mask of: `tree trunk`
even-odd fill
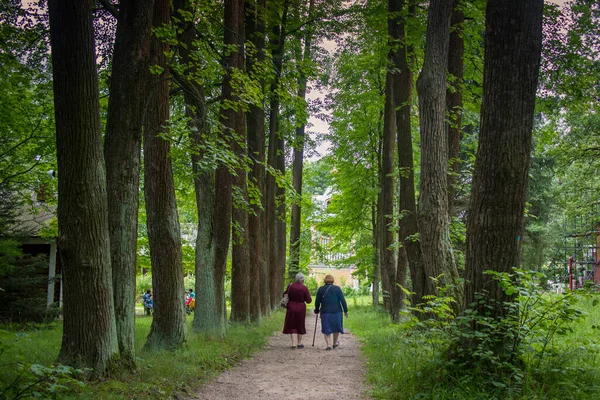
[[[396,130],[393,91],[393,75],[390,67],[386,75],[385,92],[384,125],[381,158],[382,156],[381,181],[381,197],[380,222],[381,242],[380,246],[381,250],[381,268],[382,280],[384,284],[384,300],[387,296],[387,310],[395,321],[395,290],[394,286],[395,280],[396,260],[394,248],[395,237],[394,214],[394,154]]]
[[[210,170],[203,170],[200,166],[200,162],[204,154],[202,140],[210,137],[211,133],[208,125],[204,89],[203,85],[194,77],[198,69],[198,63],[190,56],[196,49],[194,42],[197,36],[192,16],[188,18],[182,16],[194,14],[182,14],[177,10],[192,11],[190,0],[173,0],[173,6],[175,13],[175,22],[178,27],[179,54],[184,68],[183,76],[176,76],[176,80],[184,89],[184,99],[186,106],[186,114],[189,119],[190,135],[192,146],[191,156],[198,220],[195,254],[195,281],[196,306],[194,311],[193,330],[197,332],[203,332],[216,337],[224,335],[226,328],[226,320],[222,312],[223,306],[218,301],[223,290],[223,284],[216,281],[215,264],[215,247],[213,239],[213,234],[215,207],[215,173]]]
[[[425,277],[421,260],[420,246],[417,238],[418,234],[413,155],[411,118],[413,76],[408,56],[412,51],[406,43],[405,22],[401,17],[397,22],[397,42],[399,47],[395,53],[393,59],[396,73],[395,82],[395,91],[398,157],[399,177],[399,207],[401,218],[399,223],[400,241],[405,250],[412,283],[412,290],[415,294],[412,302],[414,306],[424,293]],[[400,253],[399,259],[398,270],[403,270],[407,267],[402,264],[404,259]],[[415,15],[412,3],[409,7],[409,18]],[[401,11],[403,5],[399,3],[396,7],[397,12]]]
[[[408,251],[412,251],[413,269],[417,268],[418,251],[416,251],[417,245],[411,238],[417,233],[413,167],[411,126],[410,119],[412,95],[412,73],[409,67],[407,56],[404,20],[401,15],[404,4],[404,0],[389,0],[388,7],[388,33],[391,47],[390,56],[393,79],[393,90],[398,157],[399,177],[399,205],[398,209],[403,217],[399,222],[399,244],[394,289],[394,321],[399,317],[398,313],[406,296],[402,288],[406,288],[406,276],[409,265]]]
[[[452,283],[459,276],[454,262],[449,231],[447,183],[447,139],[445,127],[445,97],[447,62],[449,42],[450,19],[453,0],[431,0],[429,9],[424,64],[417,83],[421,132],[421,186],[419,202],[418,221],[423,265],[426,273],[425,295],[439,295],[438,287]],[[454,292],[456,301],[460,301],[460,292]],[[431,278],[439,278],[438,282]]]
[[[250,319],[255,321],[260,319],[261,315],[268,315],[271,311],[268,266],[265,253],[268,244],[266,240],[265,206],[265,169],[263,164],[265,160],[265,114],[262,104],[251,104],[247,113],[248,151],[252,167],[249,177],[260,197],[253,200],[259,203],[251,206],[254,212],[249,215],[248,225],[250,254],[250,281],[251,305],[252,303]],[[246,31],[248,39],[253,43],[255,54],[248,54],[246,58],[246,68],[250,77],[258,81],[262,92],[264,92],[264,81],[261,77],[261,65],[265,58],[265,18],[263,10],[266,6],[266,0],[246,0]]]
[[[448,58],[448,74],[451,78],[446,93],[446,104],[448,116],[447,130],[448,132],[448,149],[449,169],[448,180],[448,207],[449,217],[452,218],[454,214],[453,202],[454,203],[456,179],[460,170],[460,162],[459,157],[461,134],[462,110],[462,93],[464,62],[463,60],[464,52],[464,44],[463,31],[464,15],[461,9],[459,8],[460,0],[456,0],[454,6],[451,17],[451,28]]]
[[[144,131],[144,188],[147,216],[147,224],[152,270],[153,295],[155,304],[152,324],[145,346],[149,348],[175,348],[184,343],[186,333],[184,301],[182,295],[185,291],[183,279],[181,239],[170,154],[170,143],[161,137],[169,120],[169,74],[165,53],[170,47],[154,35],[151,39],[151,65],[162,67],[162,73],[150,75],[149,83],[149,92]],[[154,0],[153,27],[161,27],[170,22],[170,0]]]
[[[233,151],[236,155],[238,164],[232,182],[237,193],[237,202],[234,202],[232,214],[233,226],[232,256],[231,317],[232,321],[245,322],[250,321],[250,269],[249,265],[250,255],[249,249],[248,218],[247,203],[248,205],[247,175],[245,166],[248,154],[246,129],[244,112],[241,106],[239,89],[235,88],[232,92],[232,98],[235,109],[233,119],[230,123],[231,145]],[[230,64],[231,72],[235,71],[239,73],[244,71],[244,43],[245,39],[244,26],[245,19],[244,10],[244,0],[239,0],[230,26],[235,28],[235,38],[236,51],[231,55]]]
[[[292,280],[295,275],[300,269],[300,250],[301,216],[302,180],[303,171],[304,149],[306,121],[303,121],[301,125],[296,128],[296,133],[294,149],[293,170],[293,187],[297,197],[292,204],[292,210],[290,232],[290,257],[289,276]],[[306,98],[306,88],[307,84],[306,65],[310,60],[311,56],[312,32],[311,24],[308,23],[304,39],[304,53],[301,60],[298,61],[301,65],[299,69],[298,86],[299,84],[298,96],[305,104]],[[309,0],[308,20],[310,21],[313,16],[314,10],[314,0]]]
[[[276,203],[281,200],[281,188],[277,185],[274,173],[268,173],[267,178],[267,190],[266,203],[268,239],[268,253],[269,273],[271,281],[270,290],[271,307],[276,308],[283,292],[283,276],[285,269],[285,224],[281,231],[281,222],[277,219],[281,217],[281,207]],[[283,5],[281,25],[274,25],[270,41],[272,49],[273,67],[275,74],[270,90],[269,133],[268,158],[268,166],[275,171],[284,172],[285,168],[280,169],[281,159],[285,159],[283,140],[279,131],[279,110],[280,102],[278,92],[283,64],[283,57],[287,16],[289,0],[285,0]],[[279,254],[283,245],[283,255]],[[282,256],[284,260],[284,265],[281,265]],[[285,216],[285,206],[282,214]]]
[[[472,307],[476,294],[484,294],[488,300],[484,304],[492,306],[492,316],[501,316],[508,312],[504,307],[504,302],[510,299],[491,276],[484,274],[486,270],[509,272],[519,264],[519,254],[524,221],[524,213],[530,156],[533,119],[541,49],[543,0],[512,1],[488,0],[486,12],[485,52],[483,98],[481,113],[481,128],[472,186],[471,204],[467,225],[467,235],[465,307]]]
[[[149,55],[150,27],[152,15],[152,0],[137,1],[123,0],[120,4],[112,64],[112,69],[104,149],[107,174],[108,215],[111,248],[111,257],[116,323],[121,360],[133,367],[135,366],[135,312],[138,215],[142,130],[144,107],[147,96],[147,88],[146,83],[149,77]]]
[[[372,286],[373,284],[372,297],[372,302],[374,306],[378,306],[380,302],[380,296],[379,289],[381,273],[380,272],[379,242],[378,227],[379,226],[377,216],[378,216],[376,204],[372,204],[371,209],[371,216],[373,236],[374,256],[373,273]]]
[[[54,101],[56,126],[59,196],[61,200],[58,207],[59,247],[63,280],[63,333],[59,361],[72,366],[93,368],[96,375],[103,375],[114,358],[118,356],[118,346],[115,317],[110,258],[110,245],[107,212],[106,176],[103,158],[99,110],[99,97],[92,20],[92,2],[87,0],[67,1],[50,0],[49,7],[50,35],[52,50]]]
[[[223,134],[232,150],[239,154],[239,148],[236,152],[236,139],[244,136],[244,115],[240,102],[239,95],[233,87],[233,76],[236,71],[243,70],[243,35],[244,5],[243,0],[226,0],[224,11],[224,45],[229,47],[233,50],[227,54],[224,61],[226,68],[223,79],[222,102],[220,117]],[[216,177],[215,237],[216,249],[215,262],[219,287],[223,287],[226,272],[228,249],[231,236],[231,220],[233,212],[232,191],[233,177],[227,165],[220,165],[217,170]],[[222,299],[218,300],[226,317],[224,293]],[[234,289],[232,276],[232,293],[239,288]],[[239,259],[239,254],[235,254],[236,263]]]

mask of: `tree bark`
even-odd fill
[[[294,149],[293,170],[293,187],[297,197],[293,202],[291,207],[292,209],[290,232],[290,257],[289,276],[292,280],[296,273],[300,271],[300,245],[301,223],[301,208],[302,184],[306,120],[301,125],[296,128],[296,133]],[[304,53],[299,61],[300,64],[298,82],[299,87],[298,92],[298,96],[304,103],[306,100],[306,88],[308,78],[306,72],[306,64],[310,61],[311,55],[312,36],[313,32],[310,24],[308,24],[306,30],[304,40]],[[314,0],[310,0],[307,19],[311,21],[314,11]]]
[[[488,0],[486,12],[485,52],[483,97],[481,116],[481,128],[472,186],[471,205],[468,216],[467,235],[465,307],[472,307],[477,294],[483,294],[487,304],[492,306],[492,316],[501,316],[508,312],[504,307],[504,302],[510,300],[493,278],[485,274],[486,270],[509,272],[519,265],[519,255],[524,222],[524,211],[530,158],[533,118],[541,52],[543,0],[512,1]]]
[[[226,0],[224,6],[224,45],[233,49],[224,57],[225,73],[223,78],[222,103],[220,114],[220,123],[225,137],[231,149],[235,152],[236,147],[235,140],[244,134],[244,115],[240,102],[239,95],[233,87],[233,75],[236,70],[243,70],[243,35],[244,5],[243,0]],[[231,236],[231,221],[233,213],[232,186],[234,180],[228,165],[221,164],[217,169],[216,176],[215,231],[215,237],[216,251],[215,255],[216,275],[221,288],[224,284],[227,262],[228,249]],[[223,317],[226,317],[224,292],[218,303],[222,306]]]
[[[252,168],[249,175],[250,181],[254,184],[259,196],[253,200],[259,204],[250,205],[253,211],[249,216],[248,226],[249,234],[250,260],[250,280],[251,304],[255,305],[251,310],[250,318],[254,321],[259,320],[262,315],[268,315],[271,309],[270,302],[269,277],[265,251],[267,247],[266,237],[266,215],[264,210],[265,200],[265,170],[264,166],[265,156],[265,113],[262,104],[251,104],[247,113],[248,151]],[[246,31],[248,39],[254,46],[254,53],[247,54],[246,61],[246,70],[251,78],[257,80],[264,94],[264,80],[260,78],[262,64],[265,59],[265,36],[266,32],[264,11],[266,6],[266,0],[246,0]]]
[[[142,129],[144,109],[144,104],[147,98],[147,88],[146,83],[149,77],[149,54],[150,30],[153,0],[136,1],[124,0],[120,4],[112,64],[112,69],[104,148],[107,176],[108,217],[111,247],[111,257],[116,323],[121,360],[133,367],[135,366],[135,313],[137,242]]]
[[[429,9],[424,64],[417,83],[421,132],[421,186],[419,202],[418,221],[423,265],[425,269],[425,295],[439,295],[438,287],[452,283],[459,277],[454,261],[449,231],[447,183],[447,139],[445,127],[445,97],[447,62],[449,43],[450,19],[453,0],[431,0]],[[459,291],[453,293],[456,300],[461,301]],[[431,278],[439,278],[438,282]]]
[[[460,162],[459,157],[461,134],[462,110],[463,106],[462,98],[462,94],[464,63],[463,59],[464,55],[464,44],[463,31],[464,15],[459,6],[461,0],[456,0],[452,11],[451,20],[451,27],[448,58],[448,74],[451,78],[446,91],[446,105],[448,116],[447,128],[448,136],[448,157],[449,161],[448,188],[448,207],[449,217],[452,218],[454,214],[453,202],[454,203],[456,179],[460,170]]]
[[[267,189],[266,204],[268,239],[268,253],[269,273],[271,281],[270,292],[271,308],[276,308],[283,292],[283,275],[285,271],[285,222],[278,219],[282,217],[282,206],[277,203],[281,200],[282,189],[277,183],[273,171],[267,175]],[[275,75],[270,89],[269,124],[268,166],[278,173],[285,173],[285,165],[281,168],[281,162],[284,158],[284,143],[279,130],[279,112],[280,100],[277,92],[279,88],[283,62],[287,16],[289,5],[289,0],[284,0],[281,24],[274,25],[270,39],[272,51],[273,67]],[[285,207],[283,203],[283,217],[285,217]],[[279,254],[283,247],[283,255]],[[284,261],[283,266],[281,262],[282,257]]]
[[[50,37],[51,38],[58,169],[58,195],[61,200],[58,206],[59,248],[63,280],[63,333],[59,361],[72,366],[93,368],[96,375],[103,375],[109,367],[112,360],[119,355],[114,308],[107,209],[106,178],[102,149],[99,109],[99,97],[92,20],[92,2],[85,0],[62,1],[50,0],[49,5]]]
[[[184,70],[183,76],[177,76],[176,80],[184,89],[184,96],[192,146],[191,156],[198,220],[196,244],[195,245],[196,306],[194,311],[193,330],[218,337],[224,335],[226,328],[226,321],[222,311],[224,307],[217,300],[223,296],[223,284],[216,280],[215,265],[215,245],[213,240],[215,205],[215,171],[202,169],[200,163],[204,154],[204,147],[203,141],[209,140],[211,133],[207,118],[207,111],[204,87],[195,77],[198,72],[198,63],[191,57],[196,48],[194,42],[197,37],[193,17],[193,8],[190,0],[173,0],[173,8],[176,12],[174,20],[178,28],[178,50]],[[180,10],[186,11],[190,14],[177,12]],[[183,17],[188,14],[192,17]]]
[[[378,225],[379,227],[378,221],[377,204],[372,204],[371,209],[371,216],[373,236],[374,258],[372,286],[373,284],[372,297],[372,303],[374,306],[378,306],[380,302],[380,298],[379,287],[381,279],[380,267],[379,244]]]
[[[247,206],[248,202],[247,177],[245,165],[247,160],[247,136],[245,122],[245,115],[240,100],[239,88],[232,91],[234,119],[230,123],[229,131],[231,135],[231,147],[237,158],[238,165],[236,167],[232,182],[237,193],[237,200],[233,205],[232,218],[233,222],[232,263],[231,320],[238,322],[248,322],[250,318],[250,269],[249,264],[250,254],[249,250],[248,217]],[[232,71],[244,72],[244,43],[245,39],[244,26],[245,19],[244,10],[244,1],[240,0],[231,21],[231,28],[236,30],[234,36],[236,51],[231,55],[229,67]]]
[[[394,221],[394,154],[396,130],[393,89],[394,85],[393,80],[393,74],[390,67],[388,67],[385,86],[384,129],[383,127],[381,182],[381,195],[380,222],[381,242],[380,246],[381,250],[381,267],[382,281],[384,284],[384,303],[393,320],[395,320],[395,304],[395,285],[396,259],[394,247],[396,232]],[[387,303],[385,301],[387,296]]]
[[[150,75],[149,83],[149,92],[144,129],[144,190],[147,214],[147,224],[152,270],[153,297],[155,306],[151,328],[145,346],[149,348],[177,348],[184,342],[186,333],[184,302],[182,296],[185,290],[183,279],[181,239],[170,154],[170,143],[160,136],[165,133],[169,118],[169,73],[165,53],[170,47],[154,35],[151,39],[151,65],[162,68],[162,73]],[[170,0],[155,0],[153,16],[153,28],[161,27],[170,22]]]
[[[412,50],[406,42],[405,24],[404,19],[400,17],[397,21],[397,42],[398,48],[393,57],[396,74],[395,81],[395,91],[398,157],[399,179],[399,213],[401,217],[399,224],[400,240],[405,250],[412,283],[413,298],[412,302],[414,306],[424,294],[425,276],[421,259],[420,245],[418,239],[418,231],[413,157],[411,115],[413,76],[408,55]],[[403,271],[406,267],[403,263],[403,257],[400,253],[398,269]],[[408,18],[414,17],[414,4],[410,4]],[[400,12],[405,5],[399,4],[396,8],[396,12]]]

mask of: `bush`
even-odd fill
[[[538,273],[518,270],[511,274],[493,274],[506,292],[512,294],[514,300],[503,305],[510,311],[505,317],[493,318],[485,310],[493,305],[487,301],[479,312],[468,310],[455,317],[452,305],[454,299],[442,293],[440,297],[430,297],[426,303],[416,308],[407,308],[403,314],[401,324],[392,325],[387,314],[375,312],[373,308],[357,308],[347,322],[350,329],[363,338],[363,350],[367,356],[368,378],[374,385],[372,396],[378,399],[424,398],[447,399],[543,399],[547,398],[594,399],[600,397],[600,369],[596,357],[600,350],[600,315],[598,295],[583,290],[559,295],[542,291],[537,283],[541,277]],[[415,311],[426,317],[422,321],[415,317]]]

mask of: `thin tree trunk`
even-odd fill
[[[306,120],[301,125],[296,128],[296,134],[294,148],[293,171],[293,187],[297,197],[292,204],[292,210],[290,232],[290,257],[289,276],[292,280],[297,272],[299,272],[300,258],[301,212],[302,182]],[[298,83],[299,87],[298,92],[298,97],[305,103],[306,97],[307,76],[305,66],[310,61],[311,55],[311,48],[313,31],[310,24],[308,23],[304,39],[304,53],[299,61],[301,64],[299,71]],[[310,21],[313,16],[314,10],[314,0],[309,0],[308,20]]]
[[[219,296],[219,282],[215,280],[215,247],[213,239],[214,216],[215,210],[215,172],[201,169],[200,162],[204,154],[202,141],[210,137],[211,133],[208,125],[204,89],[203,85],[194,78],[198,68],[198,63],[192,59],[191,55],[196,49],[194,42],[197,36],[194,24],[191,1],[187,0],[173,0],[173,10],[184,10],[190,14],[182,14],[176,11],[176,23],[178,27],[179,54],[181,58],[181,63],[185,68],[182,76],[176,76],[176,80],[184,88],[184,99],[186,106],[186,114],[189,118],[190,136],[192,147],[191,156],[198,220],[195,254],[195,281],[196,306],[194,311],[193,330],[197,332],[203,332],[216,337],[224,335],[226,328],[226,321],[222,312],[223,307],[217,300]],[[189,19],[182,15],[190,15]],[[221,285],[220,292],[224,291]]]
[[[256,321],[260,319],[261,315],[268,315],[271,311],[268,266],[265,253],[268,244],[266,240],[266,215],[264,210],[265,200],[265,169],[263,164],[265,160],[265,113],[262,104],[251,104],[247,113],[248,151],[252,167],[249,178],[259,193],[260,198],[253,200],[261,202],[252,206],[253,213],[250,214],[248,223],[250,255],[250,280],[251,304],[256,305],[251,310],[251,320]],[[264,10],[266,6],[266,0],[246,0],[246,14],[247,38],[253,43],[255,53],[246,55],[246,67],[250,77],[257,80],[264,93],[264,80],[260,78],[262,61],[263,63],[265,58],[265,21]]]
[[[147,96],[147,81],[149,77],[149,54],[150,30],[153,0],[136,1],[124,0],[120,4],[112,65],[112,69],[104,149],[107,174],[108,216],[111,245],[111,257],[116,323],[121,360],[135,368],[135,316],[137,241],[142,130],[144,107]]]
[[[481,113],[481,128],[472,186],[471,204],[467,224],[467,235],[465,307],[473,307],[476,296],[480,294],[490,301],[485,302],[486,306],[492,306],[492,316],[502,316],[509,312],[505,305],[510,298],[490,275],[485,274],[486,270],[509,272],[519,265],[519,256],[524,220],[524,212],[530,157],[534,109],[541,53],[543,0],[510,1],[488,0],[486,12],[485,54],[483,97]]]
[[[223,100],[220,117],[220,122],[225,136],[232,150],[235,151],[235,141],[244,134],[244,114],[240,102],[239,95],[233,87],[233,75],[236,70],[243,70],[243,35],[244,5],[243,0],[225,0],[224,19],[225,28],[224,33],[224,44],[233,49],[225,57],[226,72],[223,78]],[[216,250],[215,258],[217,283],[224,284],[229,244],[231,236],[231,220],[233,212],[232,189],[233,179],[227,165],[220,165],[217,170],[216,177],[215,238]],[[226,316],[224,292],[222,298],[218,299],[222,307],[223,316]]]
[[[397,21],[397,42],[399,47],[394,55],[394,64],[396,73],[395,90],[397,135],[399,178],[399,207],[401,218],[399,223],[400,241],[405,250],[412,283],[412,290],[414,294],[413,305],[417,303],[416,299],[420,299],[424,295],[425,276],[421,260],[420,246],[417,238],[418,232],[412,140],[411,113],[412,98],[413,76],[408,56],[413,51],[406,42],[405,21],[400,17]],[[403,271],[407,268],[403,263],[404,256],[400,253],[398,261],[398,271]],[[409,4],[409,18],[414,17],[414,4]],[[402,11],[403,5],[397,5],[397,12]]]
[[[379,223],[380,221],[380,251],[381,271],[384,294],[384,305],[389,313],[393,316],[394,293],[394,289],[396,261],[393,248],[395,232],[393,215],[394,213],[394,179],[393,177],[395,137],[396,131],[393,92],[393,75],[389,68],[386,75],[385,92],[385,102],[383,126],[383,139],[382,141],[380,179],[381,179],[380,210]]]
[[[106,177],[102,151],[99,109],[99,97],[92,20],[92,2],[87,0],[67,1],[50,0],[49,4],[50,40],[51,38],[58,169],[58,195],[61,200],[58,207],[59,249],[63,281],[63,333],[59,361],[72,366],[93,368],[96,375],[103,375],[118,354],[118,345],[114,309],[107,210]]]
[[[231,320],[239,322],[248,322],[250,318],[250,269],[249,262],[250,258],[248,224],[248,213],[247,208],[248,198],[246,164],[248,155],[247,136],[245,121],[245,115],[240,102],[239,88],[234,90],[233,95],[236,101],[235,119],[232,123],[232,137],[231,146],[238,159],[238,164],[233,180],[233,184],[237,193],[239,204],[233,203],[232,219],[234,228],[232,246],[232,279],[231,302]],[[244,8],[244,1],[240,0],[240,4],[235,17],[236,36],[235,34],[237,50],[232,56],[230,65],[238,72],[244,72],[244,46],[245,36],[244,25],[245,21]]]
[[[448,179],[448,207],[449,217],[452,218],[454,214],[453,202],[454,203],[456,179],[460,170],[460,162],[459,157],[461,134],[462,110],[463,106],[462,101],[462,90],[464,63],[463,59],[464,55],[464,44],[463,31],[464,15],[461,9],[459,8],[460,0],[456,0],[452,11],[451,22],[451,28],[448,58],[448,74],[451,78],[446,93],[446,104],[448,115],[448,121],[447,125],[448,135],[448,157],[450,164]]]
[[[392,84],[395,126],[400,173],[399,182],[399,210],[403,210],[402,206],[405,202],[410,206],[414,206],[414,187],[412,159],[412,152],[410,114],[410,105],[412,90],[412,74],[408,65],[405,40],[405,25],[401,14],[404,4],[404,0],[388,0],[388,39],[390,43],[390,51],[389,58],[391,62]],[[397,263],[394,276],[392,315],[394,321],[399,320],[399,312],[405,298],[405,294],[402,288],[406,287],[406,274],[409,267],[406,244],[406,226],[406,222],[400,221],[398,241],[402,246],[398,246]],[[408,139],[408,149],[401,146],[400,141]],[[408,187],[407,180],[413,184],[412,189]],[[403,169],[401,162],[408,164],[409,160],[411,165],[405,165]],[[410,174],[410,178],[403,178]],[[405,153],[409,153],[407,158]],[[404,155],[404,160],[400,157]]]
[[[380,297],[379,288],[381,276],[380,269],[379,244],[378,225],[379,227],[377,216],[377,205],[372,203],[371,210],[371,216],[373,235],[374,256],[373,273],[372,286],[373,284],[372,298],[372,302],[374,306],[378,306],[380,301]]]
[[[271,307],[276,308],[283,291],[283,274],[285,270],[285,264],[280,264],[282,256],[278,253],[283,245],[283,256],[285,260],[285,224],[281,233],[281,224],[278,220],[281,216],[281,206],[277,206],[277,201],[281,199],[281,189],[277,184],[274,174],[270,172],[267,176],[267,190],[266,203],[268,239],[268,253],[269,273],[271,281],[270,294]],[[268,164],[274,171],[285,172],[280,169],[280,162],[285,153],[277,154],[283,149],[283,140],[280,136],[279,127],[279,110],[280,102],[278,92],[283,64],[283,56],[287,16],[289,0],[285,0],[283,5],[281,25],[274,25],[270,41],[272,49],[273,66],[275,74],[270,90],[269,131]]]
[[[144,127],[144,190],[147,214],[147,224],[152,270],[153,297],[155,306],[151,328],[145,346],[149,348],[176,348],[183,344],[186,335],[185,310],[182,295],[185,289],[183,279],[181,239],[170,154],[170,143],[161,137],[169,120],[169,74],[165,53],[170,47],[154,35],[151,40],[151,65],[159,66],[163,69],[162,73],[152,75],[149,80],[149,88],[148,105]],[[170,0],[154,0],[153,27],[160,27],[170,22]]]
[[[424,64],[417,83],[421,132],[421,186],[419,202],[418,221],[423,262],[426,274],[425,295],[439,295],[438,287],[451,283],[459,277],[454,261],[449,231],[447,183],[447,139],[445,127],[445,97],[447,62],[449,42],[450,19],[453,0],[431,0],[429,9]],[[461,294],[457,290],[454,294],[456,300],[460,302]],[[431,278],[439,278],[438,282]]]

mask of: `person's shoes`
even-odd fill
[[[331,350],[331,347],[327,347],[326,350]]]
[[[291,349],[295,349],[298,347],[295,346],[291,346]]]
[[[339,341],[337,342],[335,342],[333,346],[333,348],[339,347],[340,344]]]
[[[296,347],[299,349],[303,349],[305,346],[302,344],[301,344]]]

